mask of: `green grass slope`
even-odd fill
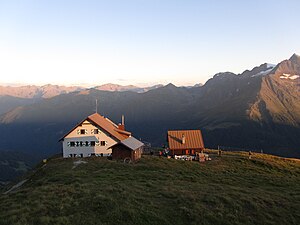
[[[217,157],[216,153],[210,153],[213,160],[204,163],[179,161],[172,159],[153,157],[144,157],[136,164],[125,164],[100,158],[84,159],[87,163],[81,164],[74,168],[74,162],[78,160],[57,158],[49,160],[44,166],[40,165],[36,170],[26,177],[27,181],[22,186],[7,194],[0,194],[0,224],[144,224],[275,224],[299,224],[300,218],[300,161],[275,157],[256,153],[250,161],[245,153],[224,153],[222,157]]]

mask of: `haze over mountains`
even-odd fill
[[[131,91],[141,93],[154,89],[164,86],[160,84],[148,87],[144,87],[144,88],[132,85],[125,86],[111,83],[101,85],[90,88],[86,88],[79,86],[73,86],[69,87],[65,86],[53,85],[49,84],[41,86],[31,85],[13,87],[15,86],[0,86],[0,96],[10,96],[22,98],[50,98],[58,95],[72,92],[77,91],[92,89],[107,91]]]
[[[105,91],[131,91],[135,92],[140,93],[146,92],[164,86],[160,84],[148,87],[141,87],[130,85],[125,86],[116,84],[109,83],[90,88],[86,88],[78,86],[73,86],[69,87],[65,86],[53,85],[49,84],[41,86],[32,85],[20,86],[0,86],[0,104],[1,106],[0,111],[0,115],[9,111],[13,109],[18,106],[22,106],[30,104],[35,103],[42,99],[49,98],[59,95],[73,92],[86,90],[93,89]]]
[[[11,105],[10,111],[0,115],[0,150],[20,151],[41,156],[47,156],[61,151],[60,137],[78,122],[95,111],[95,100],[98,99],[99,105],[98,112],[119,123],[122,114],[125,115],[126,129],[133,132],[135,136],[151,143],[155,146],[161,146],[166,143],[166,132],[170,129],[202,129],[205,145],[209,147],[225,146],[245,149],[262,150],[267,153],[277,154],[283,156],[300,157],[300,64],[300,57],[295,54],[289,59],[283,61],[276,65],[272,65],[265,63],[241,74],[236,74],[228,72],[217,74],[202,86],[188,87],[177,87],[171,84],[143,89],[139,89],[134,86],[124,87],[110,84],[88,89],[74,87],[42,92],[37,88],[32,88],[31,92],[27,93],[25,88],[21,89],[25,95],[28,102],[14,99],[5,101]],[[38,97],[39,101],[32,101]],[[3,106],[1,102],[1,111]]]

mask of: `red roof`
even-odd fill
[[[61,139],[61,140],[64,138],[80,125],[86,120],[87,120],[92,123],[96,126],[103,129],[115,138],[120,141],[124,140],[130,136],[131,134],[132,133],[122,130],[120,130],[116,124],[115,124],[110,120],[104,117],[97,113],[95,113],[89,116],[77,125]]]
[[[120,130],[116,124],[115,124],[110,120],[104,117],[97,113],[91,115],[86,119],[94,123],[98,126],[102,128],[108,132],[110,134],[116,138],[120,141],[125,139],[129,137],[131,134],[131,133],[126,131]]]
[[[199,130],[175,130],[173,131],[168,131],[168,137],[169,149],[174,150],[179,149],[177,150],[197,149],[202,149],[204,148],[204,144],[201,131]],[[185,141],[182,140],[185,139]]]

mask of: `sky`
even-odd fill
[[[117,83],[123,85],[133,84],[143,86],[172,83],[179,86],[200,83],[204,83],[216,73],[228,71],[236,73],[240,73],[266,62],[275,64],[290,57],[294,53],[300,54],[300,35],[299,22],[300,0],[253,0],[249,1],[229,0],[113,0],[106,1],[98,0],[69,0],[0,0],[0,84],[29,84],[42,85],[47,84],[95,86],[106,83]]]

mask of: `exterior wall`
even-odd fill
[[[129,157],[130,159],[131,157],[131,150],[126,147],[122,145],[118,144],[119,145],[115,145],[112,149],[112,159],[117,160],[122,159],[122,160]]]
[[[124,146],[119,144],[119,145],[114,146],[112,150],[112,158],[115,160],[122,160],[126,158],[130,158],[133,161],[137,160],[141,158],[142,150],[142,148],[137,149],[133,151]]]
[[[171,155],[195,155],[197,151],[198,152],[202,152],[200,151],[204,149],[201,148],[197,148],[199,149],[169,149]]]
[[[106,132],[95,126],[88,121],[84,121],[82,125],[77,127],[69,134],[64,138],[63,143],[63,156],[64,158],[71,157],[68,155],[72,154],[73,157],[75,153],[76,155],[84,157],[88,157],[92,154],[103,154],[104,156],[108,155],[112,153],[110,146],[115,145],[117,142],[112,138]],[[69,142],[84,142],[83,146],[73,146],[75,147],[70,146]],[[95,145],[97,146],[86,146],[85,142],[87,141],[89,144],[93,141],[98,142],[100,143]],[[77,131],[82,129],[86,130],[84,134],[79,134],[81,133]],[[98,134],[94,134],[94,129],[98,129],[99,133]],[[101,141],[105,141],[105,146],[101,146]]]
[[[134,151],[132,151],[132,160],[134,161],[140,159],[142,154],[142,148],[140,148]]]

